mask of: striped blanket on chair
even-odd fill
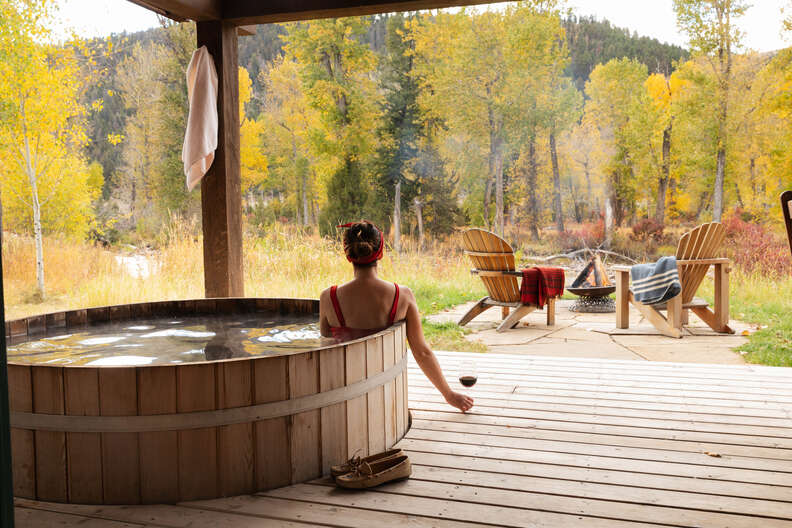
[[[682,292],[675,256],[661,258],[655,263],[643,264],[632,266],[631,271],[631,290],[637,302],[650,305],[664,303]]]

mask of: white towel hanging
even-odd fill
[[[187,70],[187,80],[189,111],[182,155],[187,187],[190,191],[199,183],[211,166],[218,141],[218,113],[217,109],[218,87],[218,78],[213,59],[205,46],[201,46],[193,54]]]

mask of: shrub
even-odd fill
[[[756,273],[769,277],[782,277],[792,275],[792,262],[786,241],[763,224],[746,221],[741,211],[737,209],[733,214],[727,217],[723,222],[726,232],[726,248],[728,255],[739,269],[746,274]]]
[[[557,244],[565,251],[587,248],[595,248],[601,245],[604,239],[604,222],[601,218],[597,223],[583,223],[579,225],[577,229],[568,229],[563,232],[557,234]]]
[[[640,220],[632,226],[632,233],[630,236],[634,241],[644,242],[651,240],[658,243],[663,241],[664,235],[664,225],[659,223],[652,219],[648,218],[645,218]]]

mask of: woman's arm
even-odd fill
[[[332,337],[332,334],[330,330],[330,325],[326,315],[328,309],[331,302],[329,299],[329,290],[326,290],[321,293],[320,298],[319,316],[320,318],[320,332],[323,337]]]
[[[449,404],[465,412],[473,407],[473,399],[468,396],[453,391],[446,381],[436,357],[426,342],[423,334],[420,315],[414,295],[408,288],[403,288],[405,300],[408,304],[406,317],[408,341],[414,357],[420,368]]]

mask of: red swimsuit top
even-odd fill
[[[394,283],[395,289],[395,294],[391,310],[390,311],[387,325],[383,328],[371,329],[359,329],[347,327],[337,297],[337,286],[333,285],[330,290],[331,300],[340,326],[336,327],[330,325],[330,330],[333,337],[346,340],[359,338],[369,334],[375,333],[391,326],[395,320],[399,298],[399,288],[398,284]]]

